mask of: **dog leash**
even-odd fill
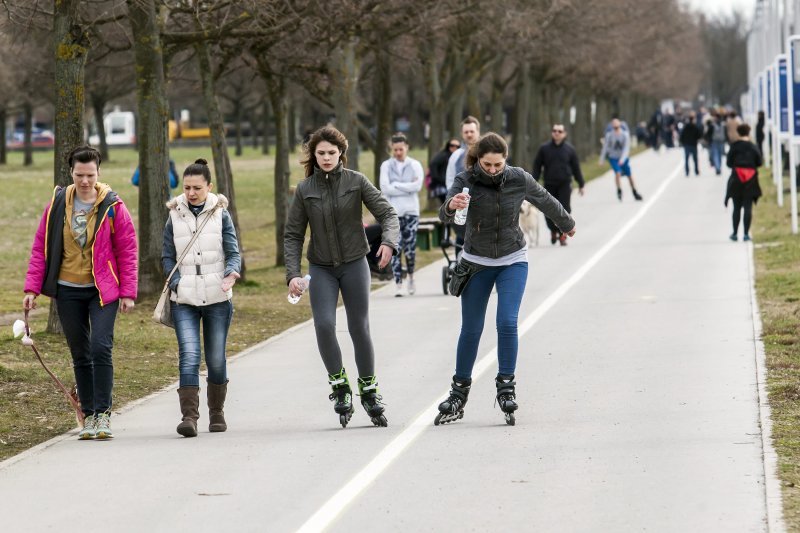
[[[52,371],[48,367],[41,356],[32,339],[29,324],[29,311],[27,308],[24,313],[25,338],[23,338],[23,343],[31,348],[41,365],[72,406],[75,412],[77,423],[82,427],[84,423],[84,416],[77,393],[77,386],[70,391]],[[24,342],[27,338],[28,342]]]

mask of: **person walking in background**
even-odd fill
[[[461,133],[463,141],[460,147],[453,152],[449,158],[446,173],[446,185],[449,190],[452,186],[456,175],[464,171],[466,166],[465,163],[467,154],[469,149],[480,138],[480,123],[476,117],[468,116],[461,122]]]
[[[729,199],[733,201],[733,213],[732,217],[733,233],[729,236],[732,241],[738,241],[738,230],[740,221],[743,217],[743,241],[751,241],[749,232],[752,221],[752,208],[762,194],[758,178],[758,169],[763,163],[762,157],[756,146],[750,140],[750,126],[746,124],[740,124],[737,128],[737,140],[731,145],[727,157],[727,166],[732,169],[728,182],[725,200],[726,207]]]
[[[763,160],[763,145],[765,138],[765,134],[764,130],[765,124],[765,116],[764,111],[758,111],[757,117],[756,132],[756,145]]]
[[[362,203],[382,226],[381,244],[377,253],[380,268],[385,267],[396,252],[400,235],[398,217],[393,207],[362,173],[346,169],[348,141],[343,134],[333,127],[323,127],[312,134],[304,147],[305,155],[302,161],[306,178],[298,184],[288,215],[284,236],[287,284],[291,295],[301,295],[304,289],[301,273],[301,257],[307,227],[311,230],[307,254],[310,277],[310,300],[317,342],[332,390],[330,398],[344,428],[353,414],[352,393],[348,376],[343,366],[341,350],[336,335],[336,309],[340,293],[344,304],[350,336],[353,342],[359,377],[357,381],[362,405],[375,425],[387,426],[375,371],[374,351],[369,329],[370,272],[366,257],[370,249],[362,223]]]
[[[446,174],[446,184],[448,191],[452,186],[456,175],[464,171],[466,167],[465,162],[469,148],[477,142],[480,136],[480,124],[477,118],[468,115],[461,123],[461,133],[463,141],[461,147],[453,152],[449,159]],[[464,227],[459,225],[454,225],[452,230],[456,233],[455,252],[457,258],[460,254],[463,246],[464,238]]]
[[[400,234],[399,253],[391,258],[395,282],[395,297],[403,296],[403,287],[401,253],[405,258],[407,274],[407,293],[412,296],[416,291],[414,276],[417,232],[420,212],[418,194],[423,184],[424,172],[419,161],[408,156],[409,145],[406,137],[400,132],[391,137],[392,158],[384,161],[380,168],[380,184],[381,190],[395,210],[399,220]]]
[[[179,400],[182,419],[175,431],[186,437],[197,437],[197,424],[199,417],[199,374],[202,350],[208,371],[207,386],[207,400],[209,411],[209,432],[224,432],[227,428],[224,411],[228,382],[226,367],[226,342],[233,314],[232,287],[240,276],[241,260],[236,232],[229,212],[227,197],[210,192],[213,187],[209,168],[206,159],[199,159],[183,171],[183,193],[168,202],[169,216],[164,229],[162,251],[162,269],[169,276],[179,257],[184,256],[178,268],[169,280],[171,309],[179,350]],[[191,244],[190,252],[184,255],[184,250]],[[200,330],[201,322],[203,331],[202,348]],[[192,242],[193,236],[199,231],[199,236]]]
[[[431,197],[436,197],[439,201],[439,206],[443,203],[447,194],[446,176],[448,163],[452,154],[461,147],[461,142],[457,139],[450,139],[445,145],[443,149],[434,156],[429,163],[429,171],[431,179],[431,185],[430,189]]]
[[[709,144],[710,157],[712,166],[715,168],[716,175],[721,175],[722,156],[724,155],[726,134],[726,130],[725,125],[719,113],[712,110],[712,120],[707,124],[705,134]]]
[[[496,378],[496,399],[509,424],[514,425],[514,413],[518,407],[515,394],[515,373],[519,341],[517,326],[518,316],[528,274],[527,244],[519,225],[520,208],[524,200],[529,201],[555,222],[560,232],[570,236],[575,235],[575,222],[558,201],[552,196],[529,174],[521,168],[506,165],[508,147],[504,139],[496,133],[488,133],[470,148],[466,162],[467,170],[458,174],[439,213],[439,218],[444,222],[452,221],[457,211],[468,206],[464,251],[456,269],[467,269],[473,273],[466,283],[461,294],[462,325],[456,352],[456,366],[449,397],[440,404],[435,424],[451,422],[462,418],[472,382],[472,373],[484,325],[487,306],[492,290],[496,288],[498,296],[496,324],[498,339],[497,347],[498,371]],[[464,186],[469,188],[469,195],[462,192]]]
[[[729,113],[725,122],[726,130],[726,139],[729,145],[731,145],[741,139],[740,138],[738,132],[738,126],[742,124],[742,122],[735,110],[729,111]]]
[[[698,143],[702,137],[702,131],[696,122],[696,116],[693,111],[689,113],[688,118],[680,132],[679,141],[684,149],[684,158],[685,176],[688,177],[690,172],[689,161],[690,157],[693,160],[695,176],[699,176],[698,156]]]
[[[66,187],[56,187],[42,217],[33,242],[24,288],[23,309],[28,310],[35,308],[37,295],[43,294],[55,299],[59,317],[72,357],[78,395],[84,417],[84,426],[77,436],[82,440],[114,438],[110,423],[114,377],[112,353],[115,321],[118,309],[126,314],[134,308],[138,283],[138,249],[134,225],[126,206],[115,192],[106,184],[99,182],[101,157],[98,151],[88,146],[80,146],[69,152],[68,163],[73,183]]]
[[[606,133],[603,145],[599,159],[599,163],[602,164],[603,160],[607,159],[615,174],[615,182],[617,190],[617,196],[620,201],[622,200],[622,192],[620,179],[622,175],[628,177],[633,195],[636,201],[641,201],[642,197],[636,189],[630,166],[629,158],[630,150],[630,134],[626,131],[622,130],[620,121],[617,118],[612,121],[612,130]]]
[[[544,178],[544,188],[561,203],[567,213],[571,213],[571,204],[572,182],[573,178],[577,181],[579,188],[579,194],[583,196],[585,183],[577,154],[573,146],[566,141],[567,133],[563,124],[553,124],[550,141],[540,146],[535,157],[532,170],[532,177],[538,181],[543,174]],[[567,237],[550,218],[546,218],[546,222],[551,234],[551,245],[559,241],[562,246],[566,245]]]

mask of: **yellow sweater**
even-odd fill
[[[75,185],[68,185],[66,192],[66,201],[65,222],[63,232],[64,247],[61,267],[59,273],[59,280],[81,285],[89,285],[94,283],[92,268],[92,247],[95,235],[97,208],[110,190],[109,185],[98,183],[94,186],[98,193],[93,207],[87,214],[85,246],[81,247],[79,241],[80,235],[73,231],[72,222],[75,192]]]

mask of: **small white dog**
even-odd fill
[[[538,246],[539,234],[539,210],[527,201],[523,201],[519,219],[519,223],[527,242],[528,247]]]

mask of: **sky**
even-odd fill
[[[735,8],[743,13],[747,19],[752,19],[757,1],[755,0],[682,0],[682,2],[688,5],[694,10],[703,12],[710,16],[721,14],[728,14]]]

